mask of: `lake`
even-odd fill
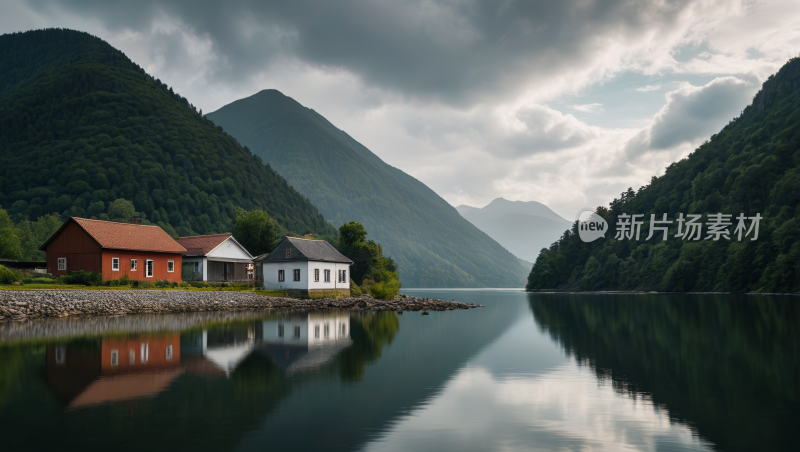
[[[520,290],[411,289],[408,294],[477,303],[486,307],[461,311],[357,314],[240,313],[110,317],[0,324],[0,436],[3,450],[306,450],[349,451],[630,450],[662,451],[693,450],[798,450],[796,429],[800,422],[800,298],[787,296],[633,295],[562,295],[528,294]]]

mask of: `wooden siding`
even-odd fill
[[[160,279],[165,279],[171,282],[181,282],[182,254],[145,252],[121,250],[102,250],[102,277],[104,280],[119,279],[127,272],[129,279],[144,280],[150,282]],[[146,260],[154,260],[153,277],[146,277]],[[120,271],[112,271],[112,258],[120,258]],[[131,259],[137,259],[137,271],[130,271],[130,263]],[[170,260],[174,261],[174,271],[169,273],[167,263]]]
[[[74,222],[70,222],[48,245],[46,250],[48,272],[57,277],[65,275],[72,271],[81,270],[102,273],[101,249],[91,236]],[[58,271],[58,258],[67,258],[67,271]]]
[[[246,268],[248,264],[242,263],[222,262],[216,261],[208,261],[208,270],[207,277],[209,282],[244,282],[248,281],[247,272]]]

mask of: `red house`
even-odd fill
[[[181,282],[182,255],[187,250],[159,227],[155,226],[112,222],[72,217],[66,221],[62,227],[39,248],[47,253],[47,271],[55,276],[61,276],[77,270],[92,271],[101,274],[104,280],[118,279],[127,273],[128,277],[132,279],[150,281],[165,279],[171,282]]]

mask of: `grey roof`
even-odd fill
[[[352,260],[343,255],[339,252],[330,244],[326,241],[322,240],[313,240],[291,237],[285,237],[276,247],[271,253],[256,257],[255,261],[271,262],[290,261],[320,261],[353,264]],[[285,251],[288,248],[292,249],[291,257],[286,258]]]

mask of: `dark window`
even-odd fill
[[[319,338],[320,332],[320,328],[318,324],[316,327],[315,325],[315,338]]]
[[[331,281],[330,276],[330,270],[326,270],[328,269],[324,270],[324,282],[329,282]]]
[[[300,326],[295,326],[294,329],[294,337],[296,338],[300,338],[300,330],[301,332]]]
[[[278,270],[278,280],[279,282],[283,282],[285,281],[285,277],[284,270]]]
[[[293,272],[293,280],[296,281],[300,281],[300,270],[298,269],[294,269]]]
[[[291,258],[291,249],[286,249],[285,252],[285,257],[287,258]]]
[[[284,337],[284,325],[278,325],[278,336],[280,337]]]

